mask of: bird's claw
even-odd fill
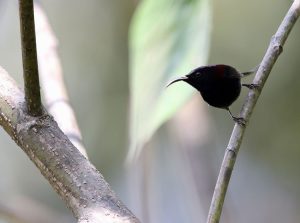
[[[246,127],[246,120],[244,118],[240,117],[233,117],[233,120],[238,124],[244,127],[245,125]]]
[[[260,86],[259,84],[242,84],[242,86],[244,86],[252,90],[255,90],[253,89],[258,90]]]

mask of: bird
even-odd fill
[[[228,111],[232,119],[236,122],[242,125],[245,125],[245,120],[240,117],[234,117],[229,108],[234,101],[236,101],[240,94],[242,86],[244,86],[250,89],[256,89],[260,87],[256,84],[242,84],[240,79],[251,74],[257,71],[258,66],[252,70],[247,72],[240,72],[230,65],[220,64],[215,65],[201,66],[194,69],[186,75],[171,81],[167,84],[167,88],[168,87],[176,82],[183,81],[187,83],[199,91],[204,101],[210,105],[214,107],[224,109]]]

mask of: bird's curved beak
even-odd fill
[[[166,88],[170,86],[172,84],[179,81],[184,81],[188,79],[188,77],[187,76],[183,76],[183,77],[178,78],[169,82],[166,86]]]

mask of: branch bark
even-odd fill
[[[0,124],[11,137],[18,144],[34,163],[71,210],[79,222],[100,223],[98,222],[113,223],[138,223],[139,221],[116,196],[102,176],[96,169],[72,144],[59,128],[51,116],[44,110],[43,115],[39,117],[34,117],[27,114],[26,109],[23,92],[18,88],[16,84],[6,72],[0,66]]]
[[[33,4],[33,0],[19,0],[20,27],[21,35],[22,52],[23,64],[23,69],[25,96],[26,104],[29,115],[36,116],[42,115],[42,108],[41,101],[39,80],[38,69],[36,48],[35,29],[34,21]]]
[[[248,123],[257,101],[261,93],[263,87],[277,59],[282,51],[282,48],[288,36],[299,16],[300,12],[300,0],[295,0],[283,20],[276,33],[272,38],[266,53],[261,63],[252,83],[260,87],[250,90],[241,109],[240,116],[245,119],[246,123]],[[223,160],[215,188],[207,220],[207,223],[218,223],[220,218],[225,197],[227,189],[234,166],[239,149],[241,145],[246,126],[235,124],[234,128],[229,141]]]

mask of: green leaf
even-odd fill
[[[165,86],[173,78],[184,75],[194,68],[206,64],[208,56],[211,24],[210,5],[210,0],[144,0],[140,4],[136,11],[132,21],[130,33],[130,89],[131,93],[130,150],[127,158],[131,160],[137,157],[146,142],[147,143],[158,128],[166,121],[172,117],[175,113],[190,97],[194,91],[190,86],[179,83],[166,89]]]

